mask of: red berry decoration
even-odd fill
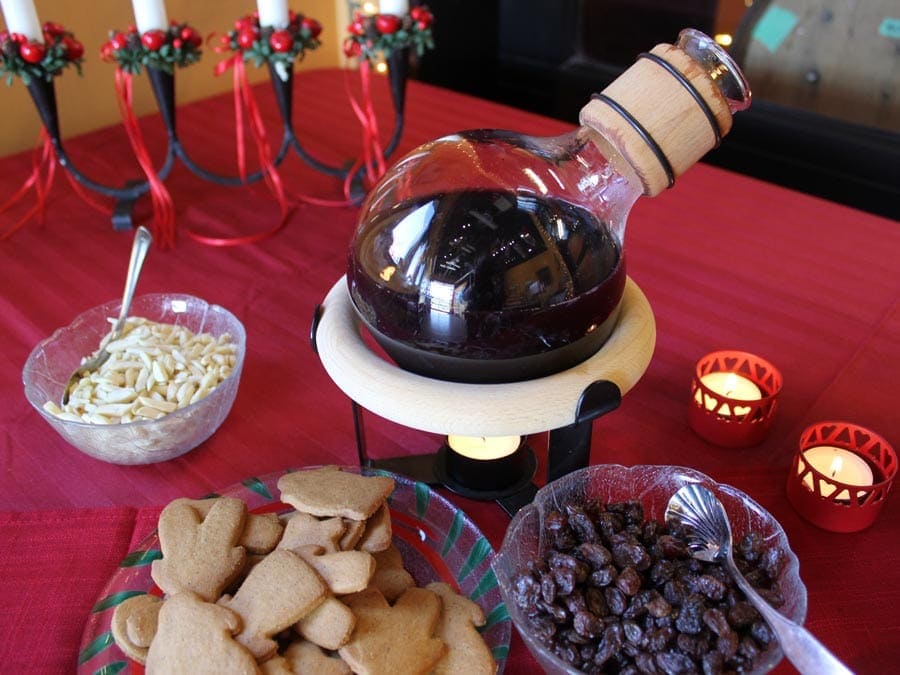
[[[311,38],[316,38],[322,33],[322,26],[320,22],[312,18],[304,17],[300,24],[302,29],[304,29],[308,31]]]
[[[111,37],[110,42],[112,49],[117,51],[123,49],[127,46],[128,39],[126,35],[122,33],[116,33]]]
[[[17,43],[23,45],[29,41],[26,36],[22,34],[18,33],[11,33],[9,37],[12,41]]]
[[[249,49],[252,47],[257,38],[257,32],[255,28],[251,27],[244,27],[237,33],[236,41],[239,47],[244,50]]]
[[[392,34],[398,31],[401,25],[401,21],[399,17],[389,14],[379,14],[375,20],[375,26],[379,33],[384,34]]]
[[[114,48],[111,42],[107,41],[101,46],[100,51],[100,57],[102,61],[107,62],[112,62],[114,59],[113,54]]]
[[[363,36],[366,32],[364,23],[360,20],[354,20],[348,28],[348,32],[349,32],[353,35],[359,36]]]
[[[84,55],[84,47],[81,42],[69,36],[65,36],[62,40],[62,42],[65,47],[67,57],[71,60],[78,60]]]
[[[291,50],[293,43],[293,38],[290,32],[286,30],[278,30],[273,32],[269,39],[269,43],[274,52],[279,53],[285,53]]]
[[[42,61],[46,53],[46,49],[43,44],[36,42],[28,42],[20,46],[20,55],[23,60],[30,64],[37,64]]]
[[[351,58],[359,56],[361,53],[361,46],[358,42],[351,40],[347,40],[343,46],[343,52],[346,57]]]
[[[419,29],[424,30],[428,28],[433,24],[434,16],[430,11],[426,10],[422,10],[417,18],[415,17]]]
[[[53,36],[62,36],[66,32],[64,27],[58,23],[54,22],[45,22],[42,28],[43,32],[48,35]]]
[[[160,30],[152,30],[145,33],[141,36],[141,43],[148,49],[152,51],[157,51],[166,43],[166,33]]]
[[[174,38],[172,42],[172,46],[176,49],[181,49],[184,43],[183,43],[182,39],[178,38]]]
[[[197,31],[190,27],[184,27],[180,33],[180,38],[183,43],[187,43],[194,47],[199,47],[202,43],[202,38]]]

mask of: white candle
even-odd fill
[[[32,0],[0,0],[8,33],[19,33],[34,41],[43,42],[43,35],[41,25],[36,12],[35,6]]]
[[[165,6],[163,0],[132,0],[133,10],[136,25],[138,32],[142,34],[152,30],[161,30],[166,31],[169,27],[169,23]]]
[[[259,22],[261,27],[271,27],[277,30],[286,28],[289,23],[289,13],[287,0],[258,0],[257,5],[259,17]]]
[[[384,14],[390,14],[398,16],[403,16],[409,13],[409,0],[380,0],[379,5],[379,13]]]
[[[732,399],[744,401],[755,401],[762,399],[762,392],[756,384],[747,378],[732,372],[713,372],[701,377],[700,381],[717,395]],[[746,415],[750,410],[750,406],[733,406],[730,411],[728,406],[723,403],[716,413],[727,416],[733,415]],[[698,404],[704,404],[707,410],[711,411],[715,408],[717,401],[709,396],[704,396],[703,390],[698,389],[695,398]]]
[[[873,485],[874,479],[872,469],[864,459],[852,451],[832,446],[813,446],[802,453],[803,462],[811,466],[824,475],[850,485],[865,487]],[[820,481],[822,497],[830,497],[838,488],[827,481]],[[802,479],[807,489],[813,490],[813,473],[809,473]],[[835,500],[850,501],[849,491],[845,489],[836,496]],[[798,473],[802,473],[806,467],[801,464],[798,468]],[[858,497],[864,496],[866,492],[855,491]]]
[[[514,453],[521,443],[521,436],[473,437],[454,435],[448,435],[448,445],[456,452],[471,459],[484,460],[491,460],[503,458]]]

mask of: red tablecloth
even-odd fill
[[[896,414],[900,328],[900,228],[897,223],[700,164],[659,198],[641,200],[631,214],[627,236],[629,273],[650,299],[659,327],[655,355],[644,377],[615,411],[594,423],[593,463],[658,463],[690,465],[750,494],[781,522],[800,561],[800,571],[809,593],[808,628],[859,673],[887,673],[900,663],[899,501],[891,494],[877,522],[865,532],[841,535],[824,532],[802,520],[787,501],[783,484],[802,428],[825,419],[848,420],[873,429],[900,444],[900,416]],[[223,188],[203,182],[178,165],[168,180],[182,234],[174,251],[151,251],[138,292],[182,291],[228,307],[244,322],[249,336],[245,370],[234,409],[217,434],[185,457],[157,465],[123,468],[94,460],[67,446],[27,404],[20,386],[21,368],[33,345],[83,310],[118,297],[131,235],[113,231],[107,218],[86,206],[60,177],[48,200],[46,225],[30,224],[0,246],[0,382],[0,590],[7,602],[0,623],[0,671],[60,672],[73,670],[87,613],[124,553],[151,530],[160,507],[176,496],[199,496],[254,475],[305,464],[354,463],[356,450],[349,402],[327,377],[307,342],[314,307],[343,272],[356,210],[297,203],[284,230],[256,245],[211,249],[182,235],[186,226],[211,234],[246,234],[271,228],[279,213],[263,187]],[[776,420],[767,441],[752,449],[726,450],[701,441],[687,426],[688,390],[694,364],[705,353],[722,348],[752,351],[780,367],[785,383]],[[411,81],[401,153],[430,138],[464,128],[501,127],[542,135],[561,133],[571,126]],[[359,127],[348,105],[340,71],[298,73],[295,83],[295,127],[305,147],[334,165],[359,154]],[[179,126],[186,146],[199,162],[235,173],[232,100],[224,96],[178,108]],[[139,175],[120,127],[114,127],[66,143],[73,161],[91,176],[114,183]],[[368,445],[374,457],[432,451],[439,439],[371,417],[367,416]],[[338,181],[313,171],[292,155],[281,167],[289,192],[341,199]],[[497,547],[509,522],[496,506],[450,497],[473,517]],[[0,197],[13,193],[30,169],[30,156],[24,154],[0,160]],[[518,637],[514,636],[507,672],[524,672],[536,667]],[[280,134],[275,102],[267,85],[256,89],[272,135]],[[142,123],[155,157],[161,156],[165,132],[153,116]],[[390,124],[387,90],[379,81],[375,98],[386,132]],[[535,438],[539,456],[547,441]]]

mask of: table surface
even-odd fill
[[[810,597],[806,626],[853,669],[861,673],[888,672],[900,661],[900,500],[891,495],[877,521],[864,532],[836,535],[803,521],[787,501],[784,482],[802,430],[816,421],[845,420],[873,429],[895,445],[900,443],[900,415],[896,414],[900,332],[900,228],[897,223],[699,163],[661,197],[640,200],[631,213],[626,237],[630,274],[650,300],[659,330],[654,356],[645,374],[616,410],[594,422],[591,463],[672,464],[694,467],[751,495],[784,526]],[[206,183],[177,165],[167,182],[176,206],[180,236],[173,251],[151,251],[138,292],[185,291],[226,307],[240,317],[248,332],[248,351],[238,397],[230,415],[213,438],[181,458],[155,465],[128,467],[105,464],[81,454],[56,435],[23,398],[20,369],[34,345],[80,312],[118,297],[132,236],[112,230],[108,217],[88,207],[59,175],[48,199],[45,223],[31,222],[0,246],[0,383],[0,592],[8,601],[0,623],[0,661],[18,672],[57,672],[74,668],[84,623],[94,601],[126,552],[152,530],[160,507],[177,496],[200,496],[252,476],[302,465],[355,463],[356,448],[349,400],[330,381],[307,342],[314,308],[343,272],[358,209],[308,204],[303,195],[341,200],[340,183],[290,156],[279,170],[294,204],[285,228],[257,244],[222,248],[203,245],[184,235],[188,228],[213,235],[244,235],[269,229],[279,218],[276,204],[262,186],[228,188]],[[779,367],[785,381],[772,431],[761,445],[747,449],[722,449],[699,439],[686,424],[692,367],[706,353],[721,349],[745,350],[763,356]],[[406,126],[398,155],[431,138],[465,128],[501,127],[538,135],[556,135],[573,126],[412,81],[408,86]],[[295,128],[305,148],[335,166],[360,154],[360,132],[344,87],[356,91],[356,74],[327,70],[298,73],[295,79]],[[178,108],[178,123],[184,144],[200,163],[235,174],[233,104],[227,95]],[[139,173],[120,126],[67,141],[71,160],[90,176],[116,184]],[[366,417],[369,452],[377,457],[431,452],[441,439],[370,416]],[[496,505],[459,498],[441,490],[472,517],[497,548],[509,520]],[[14,193],[31,169],[28,153],[0,160],[0,197]],[[274,99],[267,83],[255,89],[270,134],[281,133]],[[537,669],[517,635],[513,636],[507,672]],[[387,86],[376,80],[373,97],[385,136],[392,124]],[[157,116],[141,120],[154,158],[162,154],[164,131]],[[543,472],[547,435],[531,438]],[[4,225],[26,210],[24,204],[1,216]],[[137,216],[146,219],[150,207],[140,201]]]

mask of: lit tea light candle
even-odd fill
[[[36,12],[33,0],[0,0],[6,26],[7,32],[21,34],[33,41],[43,42],[43,35],[41,25]]]
[[[742,401],[756,401],[762,399],[762,392],[756,384],[747,378],[732,372],[711,372],[699,378],[701,383],[719,396]],[[716,413],[724,416],[735,415],[739,416],[747,414],[752,409],[748,406],[736,406],[730,407],[723,403]],[[697,403],[705,406],[707,410],[712,411],[718,402],[708,396],[704,396],[702,390],[697,389],[695,398]]]
[[[474,437],[455,435],[449,435],[447,442],[450,448],[459,454],[470,459],[483,460],[496,460],[513,454],[521,444],[521,436]]]
[[[873,470],[864,459],[852,451],[832,446],[816,446],[806,449],[802,454],[803,461],[824,475],[846,484],[863,487],[872,486],[874,482]],[[823,497],[830,497],[837,491],[837,486],[826,482],[821,487],[821,493]],[[807,474],[803,479],[804,485],[813,492],[813,474]],[[835,500],[850,501],[850,496],[849,490],[845,489],[836,496]],[[798,466],[798,473],[806,468]],[[863,496],[864,492],[857,495]]]
[[[259,17],[259,23],[261,27],[271,27],[277,30],[286,28],[289,23],[289,13],[287,0],[258,0],[257,6]]]
[[[165,6],[163,0],[132,0],[133,10],[135,18],[135,22],[138,32],[142,34],[152,30],[159,30],[166,31],[169,27],[169,23]]]
[[[398,16],[405,16],[409,11],[409,0],[381,0],[378,4],[380,14],[390,14]]]

